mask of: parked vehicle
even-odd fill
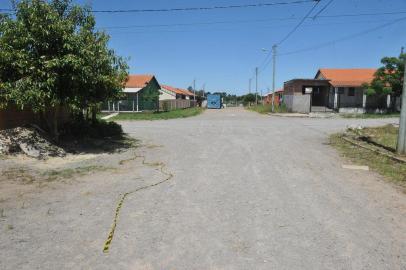
[[[210,109],[221,109],[223,107],[222,102],[221,96],[218,94],[210,94],[208,95],[207,96],[207,108]]]

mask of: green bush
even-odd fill
[[[99,119],[94,122],[88,121],[84,119],[78,119],[66,124],[61,131],[61,136],[68,136],[76,138],[97,138],[116,137],[124,135],[123,134],[122,126],[114,122],[109,122]]]

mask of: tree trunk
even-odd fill
[[[53,115],[52,134],[53,137],[56,142],[59,142],[59,132],[58,127],[59,127],[58,123],[59,117],[59,107],[55,107]]]
[[[47,129],[51,136],[54,141],[58,142],[59,140],[59,133],[58,129],[59,107],[55,107],[51,108],[47,111],[43,113],[43,117],[46,123]]]
[[[94,125],[97,121],[97,106],[95,105],[91,107],[91,110],[92,122]]]

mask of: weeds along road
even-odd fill
[[[126,181],[136,174],[147,184],[153,179],[160,180],[156,167],[142,173],[139,164],[135,167],[127,166],[125,171],[107,174],[98,179],[91,175],[63,194],[65,204],[53,206],[58,202],[50,203],[59,219],[42,220],[32,215],[34,226],[36,234],[25,237],[14,234],[0,237],[3,241],[1,259],[5,269],[140,269],[406,269],[406,195],[371,171],[344,170],[341,166],[346,163],[328,143],[328,134],[342,130],[349,124],[378,125],[398,121],[394,119],[308,119],[269,117],[240,109],[208,110],[195,118],[162,121],[122,122],[125,131],[150,146],[143,150],[148,161],[163,161],[173,178],[162,184],[129,196],[123,205],[109,253],[102,253],[103,244],[109,231],[119,193],[133,188],[133,182]],[[72,195],[94,185],[98,185],[84,202]],[[45,191],[34,198],[41,205],[40,197],[49,194]],[[78,221],[78,210],[87,217]],[[59,196],[53,194],[55,202]],[[45,210],[47,206],[37,206]]]

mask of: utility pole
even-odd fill
[[[252,79],[250,77],[249,82],[249,93],[251,93],[251,83]]]
[[[405,56],[403,60],[405,65],[404,71],[403,86],[403,88],[401,100],[401,112],[399,126],[399,130],[397,146],[397,153],[402,155],[406,154],[406,58]],[[402,53],[401,57],[403,54],[403,46],[402,49]]]
[[[196,85],[195,87],[196,83],[196,79],[194,79],[193,82],[193,88],[194,94],[193,92],[194,96],[194,102],[196,99]]]
[[[257,66],[255,70],[256,82],[256,87],[255,98],[255,102],[256,106],[258,104],[257,102],[258,96],[257,98],[258,92],[258,68]]]
[[[274,108],[275,106],[274,102],[275,96],[275,84],[276,66],[276,52],[277,46],[276,44],[272,46],[273,64],[273,73],[272,90],[272,112],[274,112]]]
[[[203,99],[205,96],[205,91],[206,83],[204,83],[203,86]]]

